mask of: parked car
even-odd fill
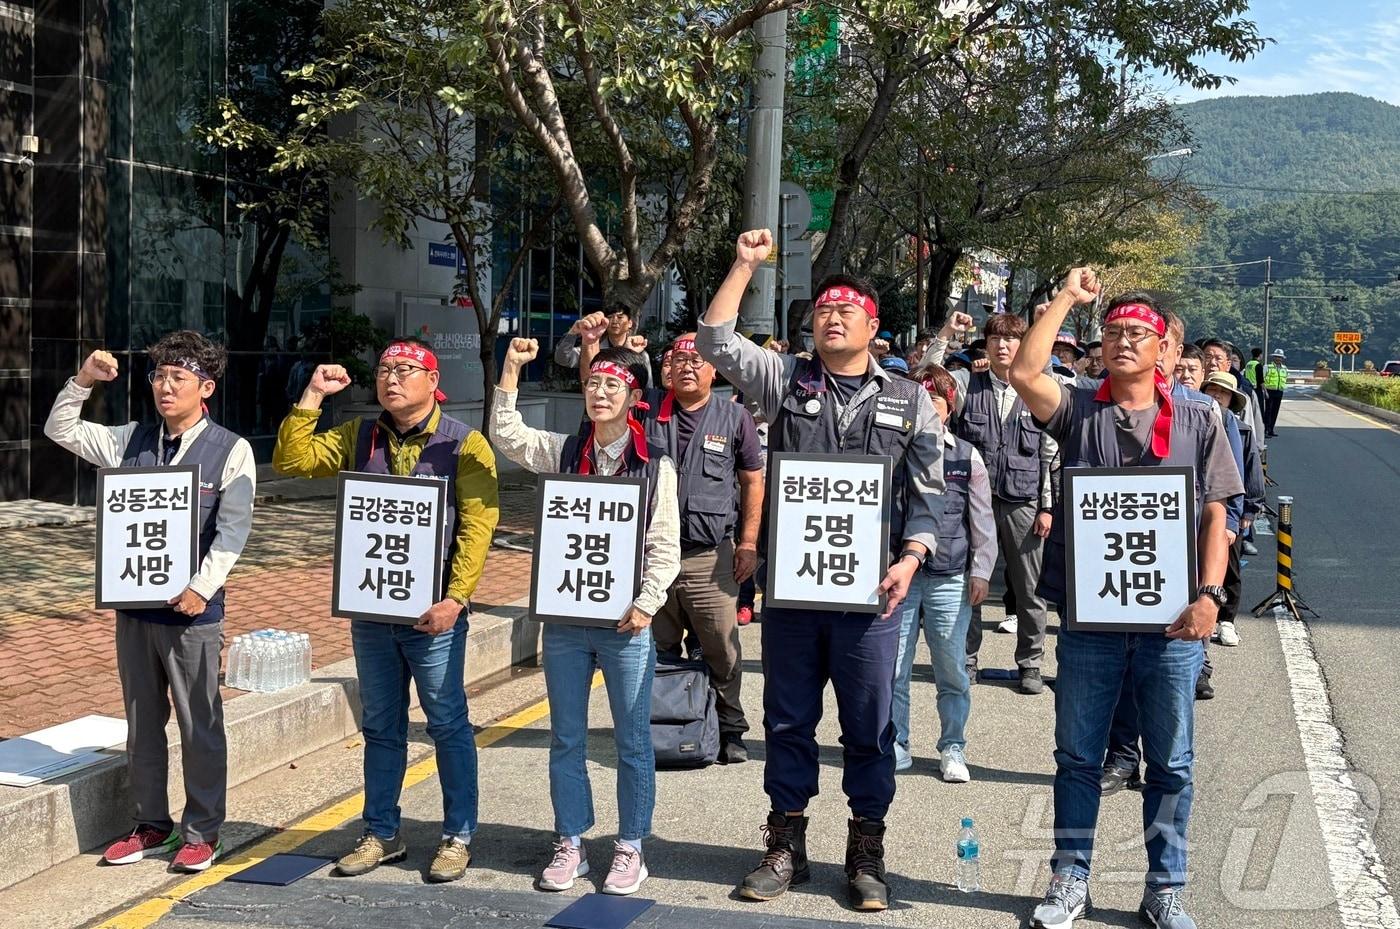
[[[1400,360],[1387,361],[1379,373],[1384,377],[1389,377],[1393,376],[1400,377]]]

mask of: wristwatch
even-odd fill
[[[1198,596],[1205,596],[1215,601],[1218,606],[1224,606],[1227,598],[1226,590],[1223,586],[1215,585],[1203,585],[1198,588]]]

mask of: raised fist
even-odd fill
[[[602,312],[594,312],[576,321],[571,328],[570,332],[579,336],[584,345],[597,343],[608,329],[609,323],[607,315]]]
[[[538,339],[513,338],[506,352],[505,360],[506,364],[518,367],[523,366],[538,357],[539,347]],[[602,314],[593,314],[599,316]]]
[[[962,333],[971,331],[975,325],[973,319],[969,314],[959,311],[953,311],[948,318],[947,322],[947,326],[950,332],[955,333]]]
[[[90,354],[84,362],[76,379],[80,386],[90,387],[94,383],[99,381],[106,382],[113,381],[119,374],[118,362],[112,354],[104,350],[96,350]]]
[[[772,233],[766,229],[744,231],[739,237],[736,246],[736,257],[739,262],[748,266],[752,269],[767,260],[773,245]]]
[[[306,390],[325,396],[330,396],[340,392],[351,385],[351,379],[346,370],[343,366],[332,364],[317,365]]]
[[[1066,277],[1062,289],[1069,294],[1076,304],[1084,304],[1092,302],[1100,293],[1100,284],[1094,271],[1087,267],[1073,268]]]
[[[626,347],[633,351],[645,353],[648,345],[648,339],[642,335],[634,335],[628,337]]]

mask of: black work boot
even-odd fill
[[[848,879],[848,900],[854,909],[866,911],[881,911],[888,908],[888,889],[884,857],[885,823],[881,820],[849,820],[848,841],[845,868]]]
[[[805,840],[808,818],[804,815],[789,816],[773,810],[762,830],[767,848],[758,868],[747,874],[739,888],[739,895],[748,900],[767,901],[779,897],[792,886],[803,884],[811,880]]]

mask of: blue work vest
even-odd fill
[[[925,562],[924,571],[932,576],[949,576],[964,573],[969,567],[971,550],[970,541],[970,484],[972,465],[973,445],[955,436],[952,447],[945,446],[943,464],[945,483],[944,508],[936,523],[937,551]]]
[[[1038,499],[1040,474],[1040,445],[1043,432],[1018,395],[1004,423],[998,413],[995,389],[989,372],[971,373],[962,412],[957,417],[955,429],[957,435],[971,443],[981,454],[988,472],[992,495],[1009,502],[1027,502]]]

